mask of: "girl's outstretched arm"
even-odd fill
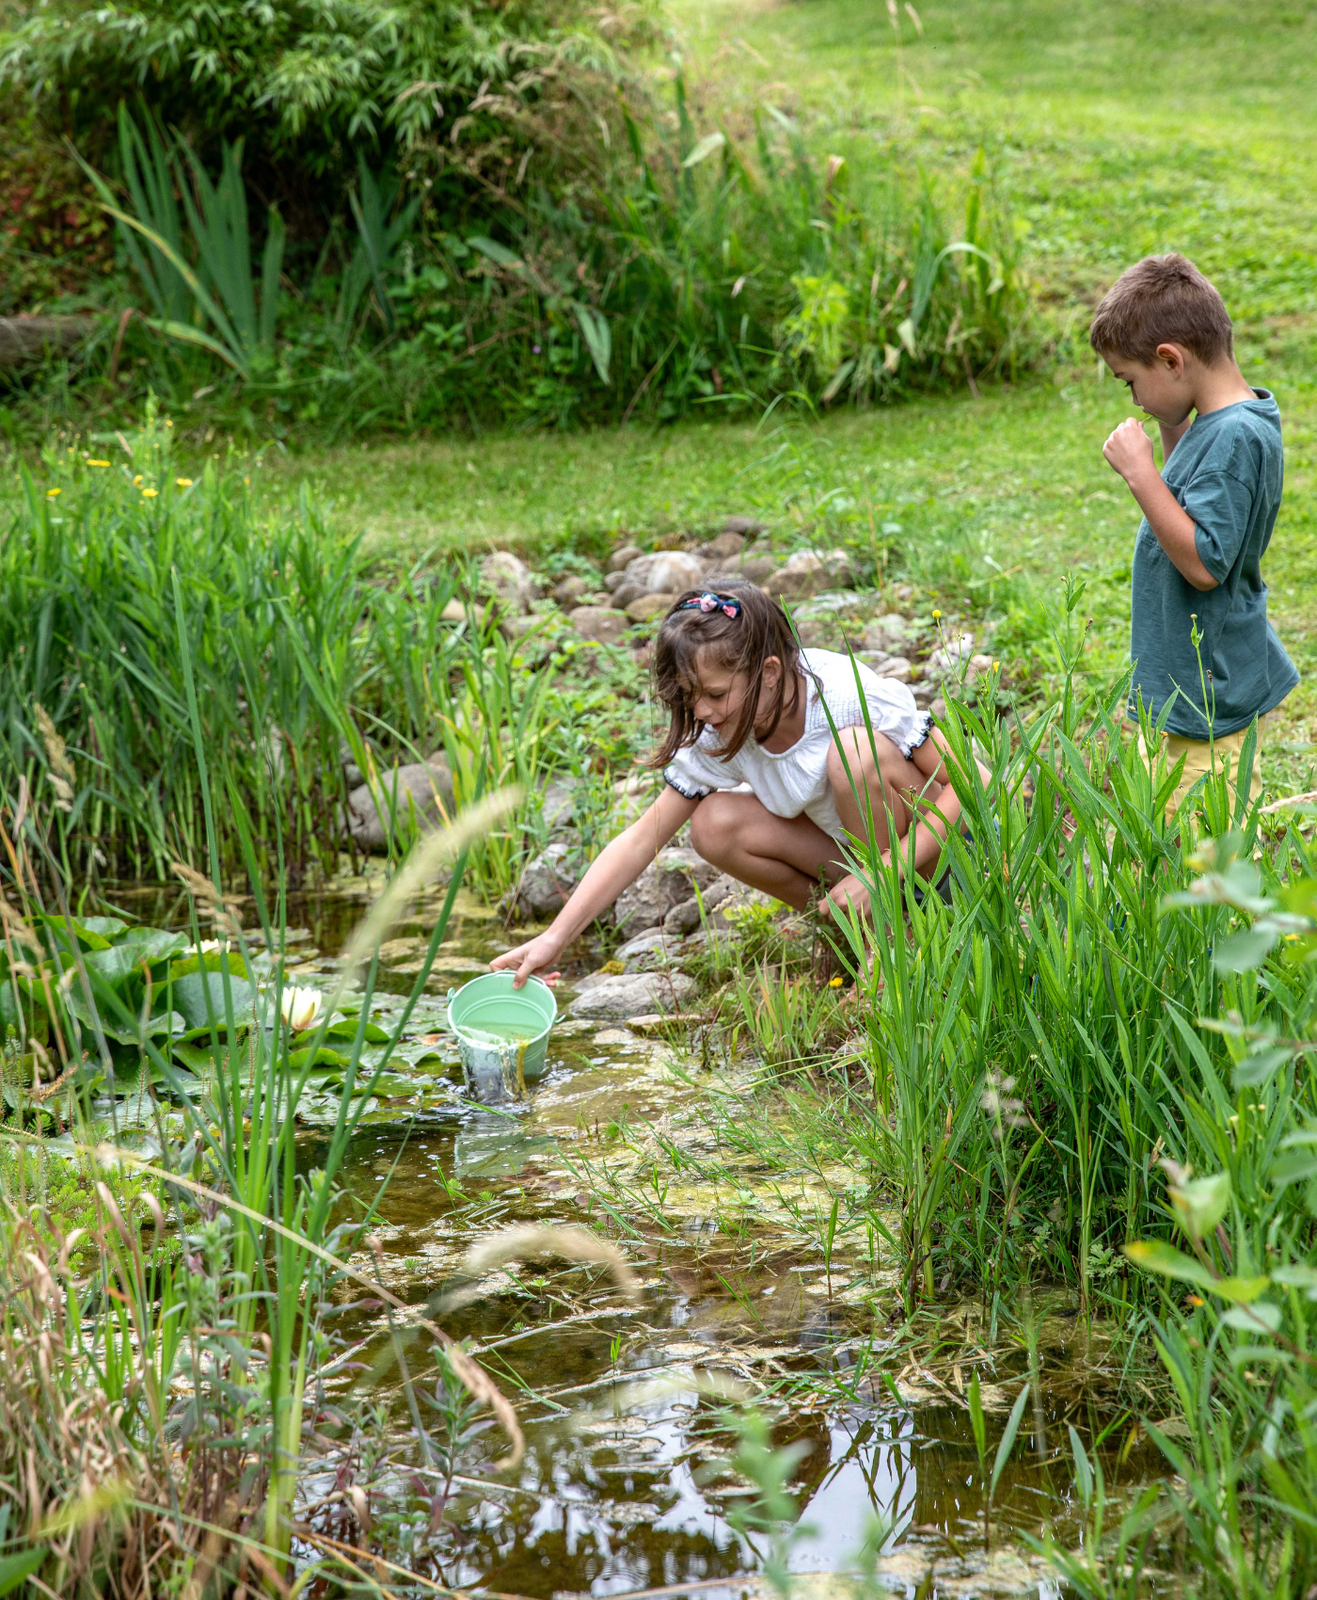
[[[495,958],[490,964],[494,970],[515,967],[514,987],[521,987],[530,975],[558,976],[544,971],[559,962],[563,950],[644,871],[693,813],[700,801],[686,798],[666,783],[661,794],[639,819],[617,836],[602,850],[549,928],[532,940]]]

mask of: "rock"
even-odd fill
[[[622,583],[612,591],[608,604],[614,609],[623,610],[634,601],[641,598],[647,592],[643,587],[624,578]]]
[[[912,689],[916,706],[920,709],[929,709],[938,694],[938,685],[936,681],[923,681],[912,684]]]
[[[561,579],[552,591],[552,597],[563,609],[570,609],[579,603],[584,595],[588,592],[589,586],[583,578],[575,574],[569,574]]]
[[[764,531],[764,525],[753,517],[733,515],[727,518],[724,524],[724,531],[728,534],[738,534],[748,539],[753,538]]]
[[[554,781],[547,785],[541,796],[541,819],[546,829],[552,833],[569,826],[574,820],[576,805],[576,792],[574,787],[563,781]]]
[[[625,608],[626,615],[634,622],[639,623],[645,622],[666,612],[676,599],[676,595],[671,593],[650,593],[638,597],[627,604]]]
[[[480,576],[484,586],[513,610],[523,612],[529,609],[530,603],[536,596],[535,583],[529,567],[509,551],[496,550],[484,557],[480,565]]]
[[[696,548],[692,553],[696,559],[705,564],[706,570],[722,570],[719,564],[733,561],[740,556],[746,542],[744,534],[738,531],[725,531],[712,540]]]
[[[651,1014],[670,1014],[679,1010],[695,996],[695,981],[680,972],[663,971],[654,973],[610,975],[602,978],[581,994],[566,1008],[569,1017],[599,1020],[624,1020],[628,1017]]]
[[[445,622],[460,623],[466,621],[471,608],[460,600],[455,598],[447,601],[440,614],[440,620]]]
[[[775,598],[797,600],[809,598],[824,590],[847,586],[854,581],[848,557],[840,550],[825,552],[805,550],[794,553],[785,564],[770,575],[764,582],[765,590]]]
[[[652,971],[673,964],[681,947],[680,939],[655,930],[628,941],[614,953],[613,960],[622,963],[628,972]]]
[[[579,606],[568,613],[568,620],[584,640],[592,642],[615,643],[621,640],[628,627],[627,618],[619,611],[603,607]]]
[[[821,648],[830,648],[834,646],[833,628],[828,622],[818,618],[805,618],[797,621],[796,631],[801,645],[806,649]]]
[[[679,550],[662,553],[650,572],[649,587],[651,592],[677,594],[687,589],[699,587],[703,582],[704,563],[689,552]]]
[[[700,926],[702,919],[701,905],[695,896],[676,905],[665,915],[662,925],[664,934],[679,937],[685,936]]]
[[[772,557],[759,556],[742,559],[737,565],[734,575],[740,577],[746,581],[763,585],[777,568],[777,563]]]
[[[701,585],[704,566],[693,556],[684,551],[672,551],[662,551],[640,556],[630,562],[625,569],[625,576],[628,583],[637,585],[642,593],[675,593]]]
[[[899,682],[910,683],[914,675],[912,664],[907,658],[900,656],[890,657],[882,666],[875,669],[878,676],[885,678],[892,678]]]
[[[613,593],[627,581],[623,570],[609,571],[604,580],[604,588],[609,594]]]
[[[562,839],[551,844],[523,868],[515,893],[514,904],[518,912],[537,920],[544,920],[556,915],[565,903],[581,876],[579,858],[572,843]]]
[[[873,604],[871,597],[853,589],[842,589],[823,593],[800,604],[794,613],[798,617],[824,618],[852,614]]]
[[[617,927],[633,937],[643,931],[658,928],[673,907],[689,899],[697,886],[702,890],[711,885],[720,874],[692,850],[680,847],[669,847],[659,853],[658,857],[618,898],[615,904],[615,918]]]
[[[935,721],[940,721],[945,718],[947,711],[946,701],[940,696],[936,696],[933,700],[928,708]]]
[[[348,795],[346,818],[347,829],[357,846],[369,852],[386,852],[395,830],[404,838],[414,816],[422,832],[432,829],[441,823],[440,804],[451,814],[454,808],[454,795],[451,771],[442,754],[436,753],[425,762],[398,766],[379,776],[378,784],[382,813],[377,807],[369,786],[363,782]]]
[[[856,660],[876,672],[893,658],[887,652],[883,650],[868,650],[860,649],[855,651]]]
[[[543,614],[533,613],[518,615],[505,613],[499,620],[499,630],[509,641],[514,641],[542,627],[548,620]]]
[[[914,631],[904,617],[893,612],[873,620],[865,629],[863,639],[865,649],[883,649],[895,652],[911,637]]]
[[[966,681],[971,682],[979,676],[991,670],[993,663],[993,658],[986,654],[976,654],[971,657],[966,669]]]
[[[974,650],[974,637],[968,633],[962,633],[932,651],[925,664],[925,676],[934,679],[959,676],[962,666],[967,666]]]
[[[607,571],[610,575],[623,570],[634,560],[642,555],[640,547],[632,543],[627,543],[617,548],[610,556],[607,563]]]
[[[907,602],[913,598],[914,590],[912,586],[908,584],[904,584],[897,587],[895,591],[895,598],[899,601],[903,603]]]

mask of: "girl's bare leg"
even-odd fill
[[[836,842],[805,816],[787,820],[772,814],[754,795],[718,792],[701,799],[691,820],[691,842],[702,857],[721,870],[801,911],[813,905],[817,898],[820,873],[830,885],[846,874]]]
[[[829,752],[827,769],[834,802],[845,829],[859,841],[872,837],[879,850],[887,851],[893,842],[888,833],[894,832],[896,842],[906,838],[914,818],[916,800],[924,811],[933,809],[943,786],[925,777],[890,738],[858,726],[840,730]]]

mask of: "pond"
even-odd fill
[[[801,1519],[776,1551],[807,1597],[848,1589],[844,1575],[868,1566],[882,1590],[919,1596],[1065,1593],[1025,1535],[1078,1545],[1085,1521],[1072,1491],[1071,1426],[1102,1465],[1114,1518],[1157,1470],[1157,1457],[1116,1406],[1103,1329],[1085,1324],[1067,1292],[1039,1293],[1030,1311],[1034,1351],[1003,1333],[978,1301],[931,1310],[916,1338],[905,1325],[894,1274],[880,1247],[818,1255],[788,1223],[792,1207],[857,1178],[843,1170],[800,1174],[794,1197],[734,1153],[736,1229],[728,1231],[729,1187],[692,1178],[711,1129],[694,1111],[701,1094],[679,1038],[657,1038],[619,1024],[561,1019],[552,1034],[546,1075],[514,1109],[480,1107],[464,1097],[454,1041],[445,1030],[446,991],[478,973],[510,939],[494,913],[461,895],[439,958],[352,1149],[342,1180],[363,1203],[379,1200],[372,1267],[385,1287],[465,1341],[514,1401],[528,1441],[525,1460],[507,1475],[492,1466],[504,1443],[495,1429],[469,1442],[435,1533],[387,1510],[405,1479],[381,1462],[371,1500],[383,1549],[435,1584],[525,1596],[617,1595],[658,1589],[720,1598],[765,1593],[772,1542],[738,1518],[756,1486],[728,1462],[738,1447],[727,1405],[751,1400],[770,1424],[772,1448],[799,1447],[788,1477]],[[587,1226],[619,1243],[641,1280],[632,1300],[596,1269],[536,1256],[472,1277],[461,1266],[471,1244],[511,1225]],[[338,979],[338,951],[379,882],[365,877],[289,901],[288,981],[325,988]],[[385,1309],[352,1290],[338,1328],[360,1365],[331,1383],[326,1401],[367,1392],[404,1432],[410,1426]],[[373,1014],[385,1020],[414,982],[436,905],[423,898],[382,948],[383,972]],[[966,1398],[972,1371],[980,1372],[989,1465],[1032,1358],[1041,1378],[989,1506]],[[185,909],[168,891],[135,885],[108,897],[144,921],[178,925]],[[331,1071],[304,1107],[303,1159],[309,1169],[338,1101]],[[315,1506],[333,1473],[305,1483],[303,1512],[330,1534],[336,1525]],[[753,1063],[716,1072],[720,1091],[733,1094]],[[564,974],[559,1006],[570,1000],[580,969]]]

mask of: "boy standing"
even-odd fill
[[[1131,417],[1115,428],[1102,449],[1105,459],[1126,482],[1144,515],[1136,538],[1132,578],[1131,653],[1134,664],[1130,710],[1141,702],[1155,720],[1169,701],[1164,752],[1171,767],[1185,756],[1183,777],[1167,808],[1168,818],[1199,778],[1223,769],[1233,786],[1246,729],[1285,699],[1299,677],[1268,620],[1260,563],[1272,534],[1282,494],[1283,460],[1279,412],[1272,393],[1249,386],[1234,359],[1232,325],[1220,295],[1200,271],[1181,254],[1146,257],[1124,272],[1101,302],[1090,329],[1090,342],[1140,407],[1160,424],[1164,464],[1159,474],[1143,423]],[[1256,798],[1262,786],[1256,761],[1249,791]]]

